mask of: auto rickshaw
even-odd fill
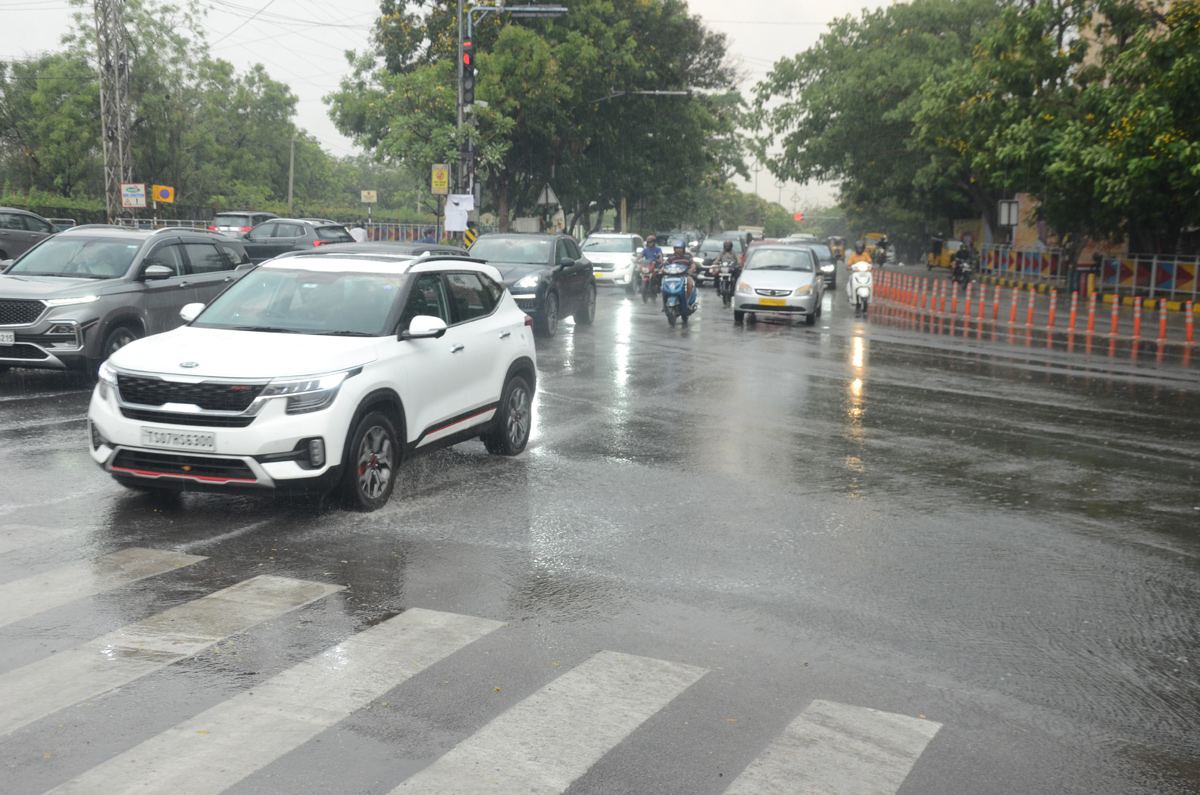
[[[844,237],[836,236],[830,236],[827,243],[831,251],[835,261],[844,259],[846,242]]]
[[[964,243],[956,239],[944,240],[940,238],[934,238],[931,243],[931,249],[927,256],[927,269],[931,270],[936,267],[951,269],[954,255],[964,247]]]

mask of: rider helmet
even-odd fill
[[[646,238],[647,245],[652,245],[656,244],[656,236],[652,234]]]
[[[673,249],[686,249],[686,241],[682,238],[676,238],[673,243]]]
[[[733,240],[725,240],[723,247],[724,251],[732,251],[733,245]]]
[[[856,253],[861,254],[865,251],[865,246],[864,241],[860,240],[855,243],[855,249]]]

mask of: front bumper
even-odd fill
[[[594,270],[594,276],[596,284],[627,285],[633,280],[634,269],[631,265],[624,267],[619,267],[612,270],[603,270],[599,268]]]
[[[339,478],[349,419],[338,410],[340,395],[329,408],[312,413],[288,415],[282,400],[272,400],[243,428],[188,423],[187,414],[175,413],[180,422],[157,422],[139,417],[146,413],[118,403],[114,389],[101,383],[94,389],[88,411],[89,452],[94,462],[124,485],[177,490],[313,492],[329,490]],[[148,446],[143,435],[147,430],[172,435],[182,440],[169,446]],[[325,458],[321,466],[313,466],[307,450],[309,439],[321,439]]]
[[[85,335],[96,321],[84,322],[72,318],[62,319],[53,318],[55,311],[51,309],[34,323],[26,325],[0,326],[3,341],[0,341],[0,366],[61,370],[84,369],[88,358]],[[8,334],[12,334],[12,343],[8,342]]]
[[[734,299],[734,307],[737,311],[768,314],[786,314],[806,316],[815,313],[821,296],[815,293],[805,296],[788,296],[780,298],[769,298],[754,294],[736,293]]]

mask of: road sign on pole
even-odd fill
[[[361,203],[377,203],[377,192],[373,190],[363,190],[361,193]]]
[[[121,204],[122,208],[145,208],[147,204],[146,187],[144,183],[120,183],[121,197]]]
[[[174,191],[173,187],[160,185],[152,185],[152,192],[153,198],[156,202],[167,203],[174,203]]]
[[[449,191],[450,168],[448,164],[435,164],[432,168],[431,193],[441,195],[447,195]]]
[[[559,204],[556,194],[548,183],[546,183],[543,188],[536,203],[545,206]]]

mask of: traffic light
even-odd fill
[[[803,222],[804,218],[804,214],[801,212],[795,212],[794,215],[794,219],[799,222]]]
[[[464,41],[462,51],[462,104],[466,106],[474,103],[475,85],[477,72],[475,47],[471,41]]]

